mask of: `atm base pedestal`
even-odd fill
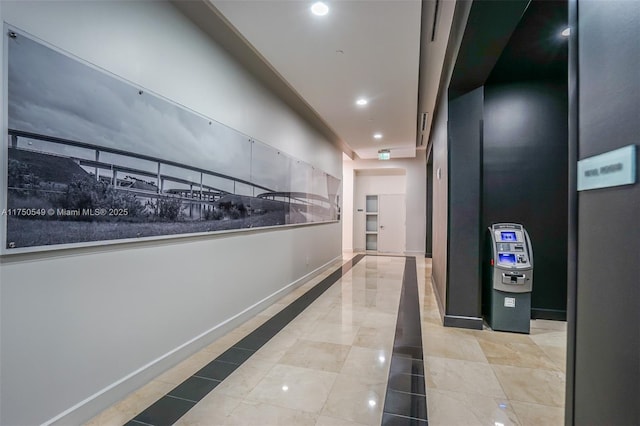
[[[492,289],[491,300],[491,313],[487,319],[490,327],[496,331],[505,331],[530,334],[531,293],[510,293]]]

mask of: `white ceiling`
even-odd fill
[[[213,5],[266,60],[360,158],[376,158],[378,149],[390,148],[394,158],[415,156],[418,103],[418,81],[420,57],[421,0],[327,0],[330,10],[326,16],[319,17],[312,14],[309,8],[314,1],[304,0],[210,0]],[[364,107],[357,106],[355,102],[361,96],[370,102]],[[379,140],[372,138],[375,132],[383,133],[383,138]]]

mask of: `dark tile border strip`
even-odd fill
[[[186,413],[281,330],[360,261],[364,258],[365,254],[358,254],[290,304],[208,364],[128,422],[125,426],[168,426],[173,424]]]
[[[422,337],[416,264],[416,257],[406,257],[395,337],[388,382],[382,419],[382,426],[428,425],[422,342]]]

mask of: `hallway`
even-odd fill
[[[388,374],[410,378],[413,385],[423,383],[420,377],[395,374],[398,360],[392,359],[402,284],[406,258],[367,255],[361,260],[350,255],[343,259],[351,269],[343,273],[339,262],[236,329],[160,376],[91,420],[87,425],[165,424],[194,425],[353,425],[410,424],[407,417],[383,415],[397,408],[385,404],[385,396],[392,385]],[[547,321],[532,321],[531,335],[468,330],[442,327],[430,280],[431,260],[417,257],[416,262],[424,360],[428,422],[433,425],[456,425],[563,424],[566,323]],[[201,393],[196,399],[175,396],[179,385],[193,379],[208,383],[201,375],[212,362],[283,310],[310,290],[331,277],[338,279],[269,340],[234,367],[235,371],[211,384],[213,390],[204,392],[197,386],[182,392]],[[166,412],[167,405],[153,412],[154,402],[163,399],[190,407],[185,415]],[[414,387],[404,400],[414,406],[421,403],[420,386]],[[402,405],[402,401],[388,399],[387,404]]]

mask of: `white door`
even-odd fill
[[[392,194],[386,195],[380,194],[378,200],[379,204],[378,223],[378,252],[385,253],[403,254],[405,250],[405,194]]]

